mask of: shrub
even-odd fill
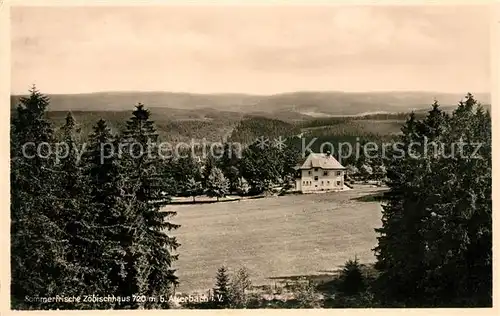
[[[319,293],[317,293],[314,286],[310,281],[306,282],[302,279],[295,288],[295,296],[298,303],[297,307],[302,308],[316,308],[320,307],[320,300]]]
[[[231,281],[230,288],[230,295],[231,307],[236,308],[243,308],[247,306],[248,297],[246,292],[248,291],[251,285],[251,281],[248,272],[246,268],[242,267],[236,273],[233,277]]]
[[[351,296],[356,295],[363,291],[366,287],[364,278],[361,270],[361,266],[357,258],[353,260],[348,260],[345,264],[341,272],[340,276],[340,280],[339,289],[343,295],[347,296]]]

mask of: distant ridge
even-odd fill
[[[246,113],[287,113],[299,116],[323,116],[356,115],[375,112],[405,112],[428,108],[436,98],[442,106],[455,106],[463,98],[466,92],[462,94],[433,92],[343,92],[333,91],[331,92],[293,92],[270,95],[254,95],[239,93],[200,94],[176,92],[102,92],[75,94],[48,94],[51,100],[50,111],[114,111],[131,110],[136,103],[140,102],[151,108],[159,108],[183,110],[207,110]],[[483,104],[491,104],[491,98],[489,93],[479,93],[474,96]],[[20,95],[11,95],[11,106],[15,106],[19,99]]]

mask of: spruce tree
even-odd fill
[[[230,192],[236,191],[240,174],[237,166],[239,161],[239,155],[237,146],[230,143],[225,143],[224,145],[223,154],[221,158],[217,161],[217,165],[223,172],[225,176],[229,182],[229,188]]]
[[[450,132],[443,136],[453,145],[457,145],[457,141],[466,145],[456,149],[454,154],[437,162],[435,173],[443,184],[434,188],[436,197],[433,204],[428,205],[431,215],[426,222],[426,234],[433,240],[428,243],[427,259],[434,269],[429,271],[426,279],[428,291],[441,302],[445,302],[448,306],[491,306],[492,271],[491,260],[491,143],[489,120],[477,107],[477,103],[471,94],[467,94],[465,102],[461,102],[451,117]],[[483,149],[477,158],[472,157],[475,144],[480,144]]]
[[[299,153],[292,145],[291,141],[287,141],[270,147],[264,146],[258,142],[252,144],[243,150],[242,157],[239,161],[239,165],[240,175],[246,179],[250,185],[251,189],[251,193],[256,194],[269,190],[275,185],[281,185],[287,190],[295,176],[296,170],[294,169],[299,159]]]
[[[237,191],[238,194],[242,196],[244,196],[248,194],[249,189],[249,185],[246,179],[242,177],[241,176],[238,180]]]
[[[251,188],[251,193],[256,194],[261,193],[267,190],[270,190],[273,185],[280,182],[283,169],[282,165],[283,161],[278,157],[276,148],[264,148],[257,143],[253,143],[243,151],[243,156],[239,163],[239,170],[241,171],[241,175],[247,180]]]
[[[424,164],[425,159],[419,159],[423,149],[419,144],[423,136],[417,130],[426,130],[421,127],[422,122],[416,120],[415,115],[412,113],[402,128],[403,133],[398,140],[403,153],[390,152],[389,157],[387,174],[390,191],[385,194],[386,203],[383,207],[382,218],[382,227],[376,230],[379,234],[377,247],[375,249],[377,260],[376,266],[383,271],[379,279],[380,289],[378,293],[383,303],[388,304],[395,301],[411,305],[424,299],[425,294],[422,283],[425,273],[424,259],[425,245],[422,234],[422,220],[425,215],[425,205],[426,193],[430,186],[423,183],[427,181],[423,176]]]
[[[225,197],[229,192],[229,185],[228,181],[220,169],[216,167],[213,167],[211,172],[208,178],[206,190],[207,195],[211,197],[216,197],[218,202],[220,197]]]
[[[354,165],[348,165],[346,166],[347,170],[347,175],[351,178],[358,174],[359,172],[358,168]]]
[[[210,174],[212,173],[212,169],[217,166],[217,161],[213,156],[209,155],[206,159],[202,169],[202,182],[204,187],[206,188],[208,184]]]
[[[223,172],[229,184],[229,191],[232,192],[236,191],[238,188],[238,182],[240,177],[240,173],[237,167],[233,165],[223,169]]]
[[[410,150],[410,144],[425,137],[437,143],[441,149],[431,154],[425,154],[424,146],[413,146],[416,156],[389,159],[388,174],[390,191],[386,195],[387,202],[383,209],[382,228],[378,229],[377,266],[381,271],[379,292],[385,305],[395,301],[406,306],[487,306],[491,304],[491,167],[490,124],[484,112],[476,110],[476,102],[470,93],[450,117],[442,113],[435,103],[428,116],[423,121],[417,121],[411,116],[403,129],[402,141],[406,150]],[[459,141],[467,145],[477,142],[485,145],[480,159],[471,159],[472,150],[470,146],[456,147]]]
[[[343,295],[348,296],[357,295],[365,289],[366,284],[361,270],[361,266],[357,258],[353,260],[348,260],[342,269],[340,276],[340,283],[339,288]]]
[[[196,181],[194,178],[190,178],[187,183],[185,188],[186,192],[188,195],[193,197],[193,202],[196,202],[196,196],[202,194],[203,190],[202,184],[200,181]]]
[[[235,273],[231,279],[230,289],[231,301],[231,307],[236,308],[242,308],[246,307],[248,298],[247,296],[247,292],[250,288],[252,284],[247,268],[242,267]]]
[[[216,307],[219,308],[228,308],[231,306],[230,283],[228,272],[226,266],[221,266],[217,271],[215,288],[213,289],[214,295],[213,299]]]
[[[100,119],[94,127],[94,131],[89,138],[89,145],[85,155],[85,171],[89,184],[91,197],[89,205],[93,212],[93,221],[92,226],[95,238],[100,240],[93,250],[95,255],[91,264],[99,270],[101,280],[94,280],[101,283],[101,290],[106,295],[110,294],[123,297],[130,296],[136,292],[130,292],[129,276],[133,274],[133,267],[127,259],[126,255],[130,253],[133,239],[130,233],[131,222],[127,222],[129,209],[133,200],[124,195],[125,173],[118,155],[118,138],[112,134],[105,121]],[[113,304],[100,304],[101,307],[125,308],[131,304],[118,302]]]
[[[95,255],[95,250],[100,241],[93,228],[94,212],[89,208],[90,196],[89,187],[81,166],[78,151],[81,147],[76,140],[76,122],[72,114],[68,112],[65,123],[62,127],[62,140],[65,147],[59,162],[54,169],[58,176],[59,190],[56,194],[60,207],[60,211],[58,220],[69,241],[70,246],[66,255],[67,261],[72,264],[79,276],[67,287],[72,288],[69,292],[76,296],[82,296],[86,293],[103,293],[99,282],[103,280],[98,261],[100,257]],[[88,308],[90,304],[82,302],[81,306]]]
[[[57,194],[60,190],[59,185],[58,175],[54,173],[55,163],[54,155],[50,155],[50,145],[54,145],[53,132],[50,122],[45,118],[45,113],[49,104],[49,99],[33,87],[28,97],[22,97],[12,121],[11,130],[11,280],[11,303],[13,309],[41,309],[56,308],[59,304],[44,304],[34,300],[25,300],[26,297],[56,297],[66,285],[70,289],[71,280],[77,277],[76,270],[67,259],[67,255],[70,245],[60,221],[61,210]],[[67,303],[65,308],[71,308]]]
[[[172,162],[170,167],[173,180],[176,184],[176,190],[175,194],[182,196],[192,196],[189,192],[190,186],[190,182],[192,178],[195,182],[202,182],[202,174],[200,165],[192,156],[190,152],[189,154],[179,157]]]
[[[422,121],[417,123],[417,132],[419,135],[427,137],[431,142],[440,136],[448,129],[449,117],[446,112],[442,111],[437,100],[432,104],[432,109],[429,111],[427,116]]]
[[[133,202],[132,212],[128,215],[129,219],[133,223],[130,232],[133,237],[133,245],[130,250],[129,257],[135,267],[134,274],[130,283],[135,294],[150,297],[168,296],[178,282],[172,267],[173,261],[177,259],[177,255],[173,253],[179,245],[174,237],[170,236],[168,232],[179,227],[168,220],[177,213],[164,207],[170,202],[161,192],[168,192],[162,177],[162,162],[158,155],[158,135],[154,126],[154,122],[150,120],[150,113],[140,102],[127,122],[122,141],[126,149],[123,162],[127,175],[125,190],[126,194],[132,198]],[[148,308],[162,306],[166,308],[166,304],[162,304],[158,302],[147,302],[138,306]]]

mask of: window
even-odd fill
[[[328,186],[330,183],[330,181],[327,181]]]
[[[337,181],[337,186],[340,186],[341,185],[341,181]]]
[[[341,175],[341,171],[337,171],[337,176],[340,176]]]
[[[318,176],[315,176],[314,179],[316,181],[318,181]]]
[[[324,185],[324,181],[321,181],[321,185]]]
[[[311,175],[313,173],[310,171],[308,171],[308,175]]]
[[[324,171],[323,175],[326,176],[328,176],[328,171]]]
[[[317,172],[318,170],[318,168],[315,168],[314,171]]]

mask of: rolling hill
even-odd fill
[[[301,133],[310,137],[330,138],[334,136],[344,138],[359,136],[372,138],[382,136],[391,137],[399,133],[408,113],[414,110],[419,118],[425,116],[435,98],[439,100],[444,111],[452,111],[460,99],[460,95],[424,92],[345,93],[341,92],[304,92],[288,93],[269,96],[257,96],[241,94],[222,94],[206,95],[182,93],[152,92],[101,93],[65,95],[49,95],[51,101],[47,116],[54,124],[56,130],[63,125],[67,112],[71,111],[78,122],[81,138],[86,139],[97,121],[103,117],[115,133],[123,130],[125,122],[130,116],[135,104],[142,102],[150,109],[161,139],[175,142],[195,140],[219,141],[228,138],[246,143],[253,141],[258,135],[270,137],[295,135]],[[490,95],[480,94],[475,96],[489,109]],[[11,96],[11,109],[17,105],[20,96]]]
[[[355,115],[377,112],[405,112],[427,108],[436,99],[444,106],[456,105],[464,95],[457,94],[430,92],[362,92],[358,93],[342,92],[298,92],[270,95],[224,94],[201,94],[162,92],[100,92],[87,94],[57,94],[49,95],[51,102],[50,111],[115,111],[130,110],[139,102],[143,103],[149,108],[163,108],[172,116],[178,116],[193,115],[193,109],[198,117],[214,112],[239,113],[251,114],[256,113],[261,116],[298,120],[316,117]],[[490,94],[480,93],[475,96],[484,104],[491,103]],[[16,104],[20,96],[11,96],[11,105]]]

